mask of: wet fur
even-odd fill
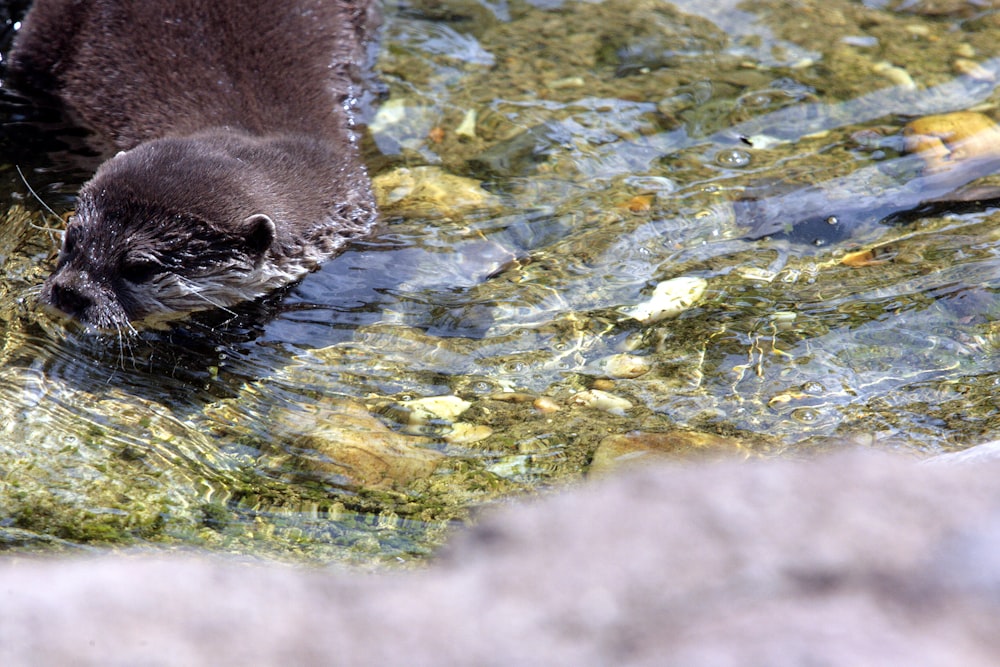
[[[360,94],[361,71],[367,62],[366,44],[376,20],[369,2],[297,0],[291,2],[174,0],[38,0],[16,40],[10,71],[14,84],[57,97],[80,123],[94,130],[93,145],[113,156],[80,191],[76,215],[70,222],[56,270],[42,288],[41,301],[100,329],[122,329],[137,321],[163,318],[252,299],[298,278],[372,229],[376,214],[367,177],[351,129],[350,100]]]

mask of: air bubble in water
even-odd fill
[[[750,153],[740,149],[734,148],[721,151],[716,155],[716,163],[722,167],[731,168],[740,168],[749,165],[751,158]]]

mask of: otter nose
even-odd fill
[[[92,298],[82,292],[79,286],[59,281],[52,284],[50,291],[50,304],[59,310],[73,317],[80,319],[87,309],[93,306],[94,302]]]

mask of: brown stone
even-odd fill
[[[710,433],[677,430],[668,432],[637,432],[607,436],[599,443],[589,469],[591,473],[604,473],[628,465],[647,465],[666,460],[686,460],[746,456],[748,451],[739,439]]]
[[[362,406],[345,401],[304,413],[292,412],[283,419],[279,431],[288,445],[285,449],[294,456],[294,466],[309,472],[335,476],[348,485],[381,488],[402,487],[416,479],[431,475],[445,458],[443,454],[428,447],[430,442],[427,438],[405,435],[390,429]]]
[[[946,114],[927,116],[911,121],[904,129],[907,151],[921,155],[928,171],[936,173],[946,172],[958,166],[962,161],[981,160],[985,161],[1000,158],[1000,128],[988,116],[975,112],[955,112]]]

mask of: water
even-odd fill
[[[901,190],[919,178],[919,163],[903,154],[903,125],[914,116],[967,109],[996,114],[998,11],[961,3],[943,14],[924,12],[920,3],[830,2],[791,10],[779,3],[543,2],[454,1],[395,5],[388,10],[379,68],[390,93],[364,142],[374,175],[431,167],[473,182],[447,185],[427,206],[387,208],[383,230],[281,294],[232,314],[203,315],[168,332],[148,332],[136,339],[98,338],[68,329],[37,312],[32,299],[52,265],[54,238],[34,225],[44,225],[14,163],[51,208],[64,213],[94,161],[79,150],[79,135],[58,127],[28,133],[24,120],[51,120],[10,96],[4,97],[2,208],[11,207],[0,238],[5,269],[0,296],[0,544],[19,549],[76,550],[105,546],[194,547],[312,561],[405,562],[428,555],[481,504],[581,480],[608,434],[694,430],[738,439],[744,456],[792,456],[856,443],[932,455],[997,437],[998,214],[988,206],[944,206],[889,226],[866,214],[837,215],[847,202]],[[704,278],[708,286],[701,299],[674,319],[643,323],[626,314],[662,281],[680,276]],[[815,220],[787,238],[748,239],[747,219],[737,200],[778,202],[779,216],[798,206]],[[415,400],[458,395],[469,407],[458,416],[413,418]],[[628,409],[611,412],[575,404],[575,393],[596,387],[631,402]],[[634,377],[609,377],[607,360],[622,353],[640,356],[649,370]],[[884,261],[841,262],[857,249]],[[456,205],[464,195],[484,196],[479,205]],[[802,193],[821,191],[819,208]]]

